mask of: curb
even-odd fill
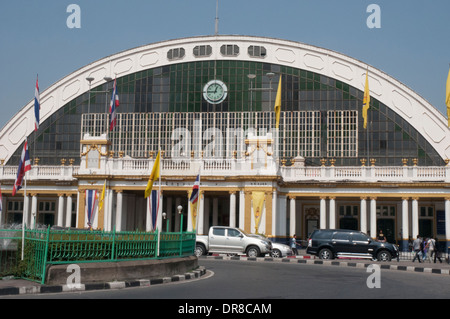
[[[145,279],[126,281],[118,281],[102,283],[91,283],[67,285],[54,285],[52,286],[40,285],[21,287],[8,287],[0,288],[0,296],[46,293],[74,292],[98,290],[113,289],[121,289],[133,287],[147,287],[155,285],[190,280],[198,278],[206,274],[206,269],[201,266],[198,269],[181,275],[175,275],[171,277],[156,278],[150,279]]]
[[[366,268],[372,265],[376,264],[380,266],[380,269],[387,270],[405,271],[419,273],[430,273],[435,274],[450,275],[450,269],[446,269],[427,267],[419,267],[407,265],[396,265],[373,262],[340,261],[338,260],[317,260],[313,257],[309,256],[285,257],[283,258],[261,257],[231,256],[213,255],[215,256],[203,256],[199,258],[205,259],[228,260],[253,261],[258,262],[269,262],[292,263],[315,265],[338,266],[358,268]]]

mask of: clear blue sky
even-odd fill
[[[34,86],[38,73],[41,92],[65,76],[92,62],[112,54],[135,47],[155,42],[185,37],[214,34],[216,0],[69,0],[15,0],[2,3],[0,14],[0,127],[4,126],[9,119],[34,97]],[[345,54],[384,71],[415,91],[438,109],[441,113],[446,114],[444,101],[445,87],[450,61],[450,0],[339,0],[219,0],[219,33],[272,37],[301,42],[326,48]],[[81,29],[69,29],[65,22],[70,14],[65,11],[70,4],[78,4],[81,9]],[[381,10],[381,29],[368,29],[366,22],[370,14],[365,11],[370,4],[378,4]]]

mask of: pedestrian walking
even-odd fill
[[[430,264],[433,259],[433,255],[437,254],[436,253],[435,248],[435,242],[434,238],[430,237],[429,239],[428,237],[427,246],[426,244],[427,250],[427,257],[430,261]]]
[[[291,239],[290,246],[294,255],[297,255],[298,253],[297,246],[296,235],[294,234]]]
[[[413,242],[413,248],[415,255],[412,261],[413,263],[417,257],[419,264],[421,262],[420,257],[422,241],[419,235],[417,235],[417,237]]]
[[[435,238],[434,241],[434,263],[436,263],[436,259],[439,259],[440,263],[442,263],[440,252],[439,242],[437,238]]]
[[[428,238],[424,238],[422,242],[422,261],[426,261],[427,257],[428,249]]]

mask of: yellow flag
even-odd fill
[[[265,192],[257,191],[253,192],[252,193],[253,210],[255,221],[255,233],[258,233],[258,230],[263,211],[263,207],[265,199]]]
[[[448,125],[450,128],[450,69],[449,71],[446,86],[446,103],[447,109],[448,121]]]
[[[367,127],[367,124],[368,112],[370,101],[370,95],[368,77],[368,71],[367,69],[366,76],[365,85],[363,103],[363,113],[364,125],[364,129],[368,128]]]
[[[194,203],[189,202],[191,210],[191,214],[192,226],[193,230],[196,230],[197,211],[197,209],[199,201],[197,201]]]
[[[281,74],[280,76],[277,93],[276,97],[275,102],[274,110],[276,115],[276,127],[278,130],[280,117],[281,109]]]
[[[157,180],[160,176],[160,151],[158,151],[157,157],[155,162],[150,176],[148,182],[147,186],[145,190],[145,198],[147,198],[151,193],[153,185],[153,182]]]
[[[105,194],[106,188],[106,180],[103,186],[102,192],[99,200],[99,210],[101,210],[103,206]]]

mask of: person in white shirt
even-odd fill
[[[429,259],[430,264],[432,260],[432,256],[434,252],[435,248],[435,242],[433,238],[429,238],[426,243],[425,248],[427,252],[426,257],[424,257],[424,262],[427,259]]]

